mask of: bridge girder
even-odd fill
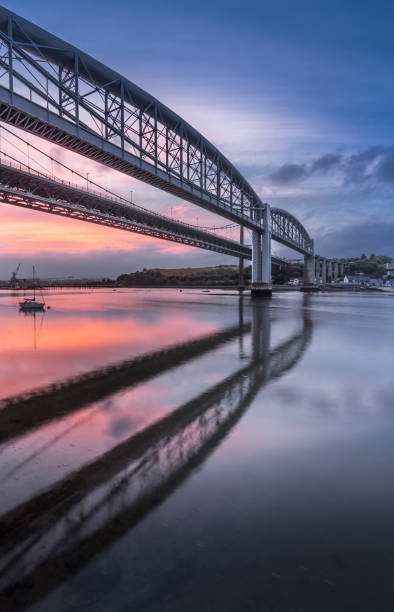
[[[4,8],[0,6],[0,68],[4,69],[0,76],[0,119],[162,189],[253,230],[262,231],[261,216],[253,214],[258,209],[264,209],[264,204],[246,180],[224,155],[196,130],[166,106],[131,82],[78,49]],[[272,220],[274,239],[305,254],[313,252],[312,242],[303,226],[293,217],[282,212]]]
[[[302,224],[292,215],[283,209],[271,207],[271,224],[272,238],[288,247],[291,246],[293,249],[305,254],[310,253],[313,249],[313,243],[308,233]]]
[[[38,174],[34,174],[0,163],[0,199],[4,203],[115,228],[221,253],[231,256],[251,259],[251,248],[229,239],[138,207],[113,200],[88,191],[83,190]]]
[[[68,135],[78,137],[80,144],[65,137],[63,145],[82,153],[93,145],[106,150],[107,158],[99,160],[112,166],[122,161],[122,171],[220,214],[253,226],[251,215],[253,208],[263,206],[258,196],[240,173],[212,144],[180,117],[152,96],[120,75],[78,49],[0,6],[0,66],[5,70],[0,81],[2,102],[12,107],[14,102],[18,102],[15,108],[34,118],[45,118],[39,109],[46,111],[47,129],[41,124],[38,128],[40,136],[57,142],[63,136],[53,131],[54,127]],[[33,122],[19,118],[19,126],[33,132]],[[18,96],[26,99],[21,109]],[[109,160],[109,151],[118,159]],[[7,92],[12,95],[7,99]]]

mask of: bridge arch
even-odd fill
[[[183,119],[151,95],[130,81],[77,48],[0,6],[0,66],[5,72],[0,82],[0,118],[16,126],[94,159],[214,212],[252,228],[256,225],[252,217],[252,209],[262,207],[262,202],[251,186],[230,161],[211,143]]]
[[[311,238],[305,228],[298,219],[288,212],[280,208],[271,207],[271,227],[272,235],[277,241],[289,247],[289,243],[293,243],[293,248],[299,250],[303,253],[311,251],[313,247]]]
[[[0,120],[132,176],[248,228],[253,231],[253,259],[255,291],[269,294],[271,290],[271,238],[301,253],[311,261],[314,256],[313,241],[304,227],[293,215],[281,209],[264,204],[248,182],[231,162],[210,142],[182,118],[155,98],[124,77],[82,51],[3,7],[0,9]],[[240,249],[235,249],[241,259],[246,256],[243,243]]]

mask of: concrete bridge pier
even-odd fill
[[[245,288],[244,271],[244,258],[240,256],[239,263],[239,276],[238,289],[241,294],[244,290]],[[243,225],[240,225],[240,244],[243,245],[244,243],[244,229]],[[241,213],[243,213],[243,207],[241,204]]]
[[[336,260],[334,260],[334,269],[333,271],[334,281],[337,281],[338,277],[338,261]]]
[[[339,262],[339,275],[342,279],[344,276],[344,262]]]
[[[315,282],[315,256],[313,251],[311,254],[304,254],[304,274],[303,283],[300,289],[307,292],[312,291],[318,291],[319,289]],[[313,240],[312,245],[313,247]]]
[[[316,255],[315,258],[315,281],[318,288],[320,288],[320,264],[321,260],[320,256]]]
[[[332,262],[333,261],[329,260],[327,262],[327,273],[328,281],[331,282],[333,277],[333,271]]]
[[[263,231],[254,231],[252,241],[252,274],[251,295],[253,298],[258,297],[272,297],[271,264],[271,223],[270,208],[267,203],[264,210],[255,210],[255,219],[259,220],[263,219]]]
[[[322,277],[321,275],[322,283],[322,288],[325,288],[327,281],[327,261],[325,258],[321,258],[322,264]]]

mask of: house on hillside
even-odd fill
[[[379,278],[372,278],[367,276],[363,274],[357,275],[345,275],[343,282],[343,284],[348,285],[367,287],[383,287],[383,280]]]
[[[394,260],[392,260],[392,261],[385,264],[385,271],[387,276],[390,277],[394,277]]]

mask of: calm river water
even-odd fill
[[[394,295],[371,293],[278,294],[270,302],[254,302],[229,292],[190,290],[107,290],[57,290],[45,294],[50,309],[34,316],[18,312],[19,295],[0,291],[0,609],[63,612],[308,611],[392,611],[394,604]]]

